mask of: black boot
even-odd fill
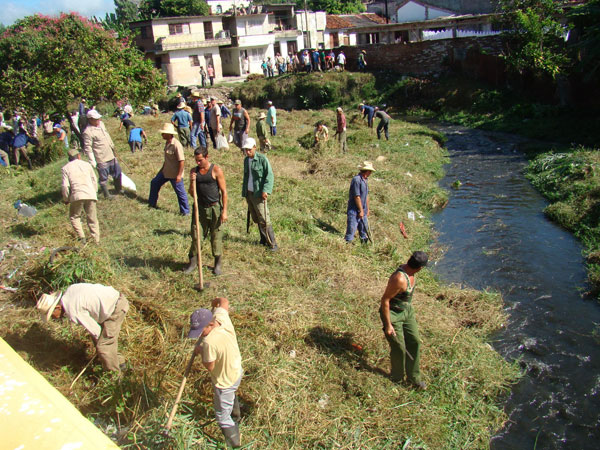
[[[213,269],[213,274],[217,276],[221,274],[222,272],[222,257],[220,254],[219,256],[215,256],[214,268]]]
[[[274,232],[272,226],[268,226],[266,231],[268,235],[268,242],[267,240],[268,246],[270,243],[270,250],[274,252],[278,250],[278,246],[275,237]]]
[[[234,402],[232,411],[231,416],[235,423],[238,425],[241,419],[241,413],[239,401],[237,395],[236,395],[234,399]]]
[[[232,427],[224,428],[220,428],[225,438],[225,441],[227,445],[233,448],[239,448],[241,445],[241,441],[240,436],[239,427],[237,424]]]
[[[101,188],[105,198],[108,199],[112,199],[113,197],[109,192],[108,187],[105,183],[104,185],[101,185]]]
[[[189,265],[183,270],[185,274],[193,272],[196,268],[197,270],[197,257],[195,256],[191,256],[189,260]]]
[[[260,240],[259,244],[262,245],[268,245],[268,241],[265,233],[259,224],[259,226]]]

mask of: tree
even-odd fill
[[[158,17],[172,17],[194,15],[204,16],[209,14],[210,10],[207,4],[204,0],[143,0],[140,6],[141,16],[147,19]]]
[[[500,0],[502,19],[508,49],[505,58],[509,67],[521,74],[530,69],[535,75],[549,75],[554,79],[567,71],[570,61],[565,43],[567,28],[560,23],[559,18],[563,13],[561,3],[554,0]]]
[[[56,18],[38,15],[26,17],[8,28],[0,38],[0,97],[8,108],[23,106],[33,111],[44,112],[54,111],[68,114],[68,104],[81,96],[93,103],[102,99],[112,101],[125,98],[134,103],[145,102],[163,92],[166,82],[164,75],[153,66],[130,41],[115,38],[111,32],[105,30],[100,26],[72,12]]]
[[[586,79],[592,79],[600,77],[600,0],[591,0],[586,3],[573,9],[569,14],[570,21],[572,20],[578,35],[574,46],[579,52],[578,58],[579,62],[577,69],[586,74]]]
[[[118,21],[123,24],[128,24],[128,23],[139,19],[139,1],[125,0],[114,0],[115,10],[115,14]]]
[[[364,12],[365,8],[361,0],[306,0],[306,4],[309,10],[316,11],[325,11],[330,14],[348,14]],[[296,0],[297,9],[305,9],[305,0]]]

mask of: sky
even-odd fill
[[[12,24],[17,20],[27,16],[39,13],[47,15],[57,15],[61,12],[77,12],[84,16],[90,17],[95,16],[99,18],[104,18],[107,12],[114,12],[114,4],[113,0],[47,0],[43,1],[39,0],[10,0],[3,1],[0,10],[0,23],[7,26]]]

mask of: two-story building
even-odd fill
[[[136,41],[137,45],[154,64],[165,72],[169,85],[197,85],[201,83],[201,79],[199,71],[201,66],[205,69],[210,65],[215,69],[215,79],[220,79],[223,75],[220,48],[231,44],[231,39],[228,31],[223,29],[222,16],[184,16],[160,18],[130,23],[130,29],[139,31]]]

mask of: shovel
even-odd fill
[[[204,284],[203,280],[202,267],[201,241],[199,218],[198,202],[195,182],[192,189],[194,202],[194,220],[196,231],[196,242],[197,258],[197,262],[199,277],[199,283],[194,286],[194,290],[203,291],[205,287],[209,287],[209,283]]]

